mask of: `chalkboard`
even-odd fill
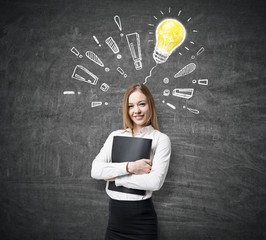
[[[53,0],[47,1],[0,1],[0,74],[1,80],[0,135],[0,239],[103,239],[108,217],[108,198],[104,190],[105,182],[92,179],[90,175],[91,163],[111,131],[122,128],[122,100],[126,87],[135,82],[145,83],[155,98],[160,129],[170,137],[172,144],[172,155],[168,174],[161,190],[152,194],[158,217],[161,239],[266,239],[266,157],[265,142],[266,124],[265,33],[265,1],[237,0],[169,1],[150,0],[70,1]],[[164,63],[155,63],[154,52],[156,44],[156,28],[166,19],[174,19],[183,25],[186,31],[185,39]]]

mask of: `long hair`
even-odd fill
[[[149,90],[145,85],[138,83],[137,84],[133,84],[128,87],[124,95],[123,102],[123,121],[124,129],[129,128],[133,129],[133,122],[130,117],[128,113],[128,105],[129,97],[133,92],[138,90],[142,92],[147,98],[147,100],[150,112],[150,116],[148,116],[148,120],[146,124],[147,125],[151,124],[155,130],[156,129],[159,130],[157,116],[154,100]]]

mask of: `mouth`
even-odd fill
[[[142,120],[144,117],[144,115],[135,115],[137,116],[132,116],[137,120]]]

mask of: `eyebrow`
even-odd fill
[[[146,100],[141,100],[137,102],[137,104],[143,102],[143,101],[146,102],[148,101]],[[130,105],[134,103],[130,103],[129,101],[128,105]]]

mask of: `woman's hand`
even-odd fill
[[[150,173],[151,169],[151,160],[147,159],[142,159],[132,162],[128,162],[127,169],[129,173],[138,174],[136,175],[146,174]]]

